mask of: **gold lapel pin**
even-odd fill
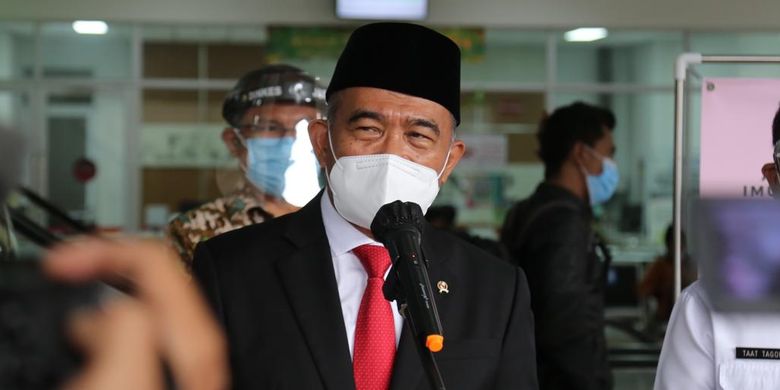
[[[437,287],[439,291],[440,294],[449,293],[448,286],[447,282],[443,281],[438,281],[437,283]]]

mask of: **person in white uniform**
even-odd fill
[[[780,389],[780,313],[719,312],[714,310],[700,282],[695,282],[683,292],[679,301],[674,307],[660,356],[654,388],[658,390],[675,389],[736,389],[751,390]],[[776,197],[780,194],[780,182],[777,164],[769,163],[762,168],[763,174],[773,189]],[[776,146],[780,140],[780,109],[773,120],[773,142]]]
[[[749,390],[780,389],[780,314],[758,314],[714,311],[703,290],[701,283],[697,281],[684,291],[678,303],[674,308],[662,349],[654,386],[655,390],[678,389],[740,389]]]

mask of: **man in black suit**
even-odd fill
[[[466,149],[453,133],[459,121],[460,75],[460,51],[451,40],[427,28],[410,24],[376,23],[356,29],[342,53],[327,92],[330,113],[327,121],[313,121],[308,130],[318,160],[327,173],[328,187],[299,212],[218,236],[197,246],[193,270],[228,335],[234,387],[258,389],[427,389],[428,385],[415,344],[396,306],[381,297],[382,277],[387,275],[390,260],[386,250],[373,238],[369,226],[379,207],[394,200],[413,201],[426,210]],[[425,225],[422,234],[422,249],[430,262],[429,274],[445,337],[443,351],[434,354],[448,389],[537,389],[532,317],[527,284],[523,272],[460,240]]]

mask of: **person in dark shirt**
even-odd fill
[[[607,389],[611,387],[604,332],[604,304],[605,274],[609,261],[608,252],[591,227],[593,220],[591,207],[606,202],[615,192],[619,178],[617,167],[612,158],[615,152],[612,130],[615,124],[614,116],[608,110],[578,102],[558,109],[543,121],[538,132],[539,155],[545,166],[545,179],[531,196],[511,207],[502,229],[501,240],[510,252],[512,262],[527,273],[531,294],[531,304],[535,316],[538,374],[541,389]]]

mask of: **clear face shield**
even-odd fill
[[[246,180],[260,193],[282,199],[295,206],[303,206],[321,190],[320,169],[308,135],[308,125],[312,120],[321,119],[326,113],[325,96],[325,89],[319,86],[314,78],[293,73],[266,75],[258,88],[249,90],[236,97],[243,105],[240,117],[238,115],[233,124],[233,130],[245,153],[240,164]]]

